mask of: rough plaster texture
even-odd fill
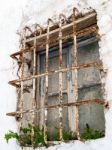
[[[13,65],[13,63],[9,56],[9,55],[15,51],[15,49],[18,49],[19,43],[18,41],[19,39],[18,35],[16,35],[16,32],[19,27],[22,15],[22,8],[24,5],[22,4],[25,4],[25,0],[20,1],[16,1],[16,3],[15,4],[15,0],[10,0],[10,2],[7,0],[0,0],[0,150],[14,150],[18,149],[18,146],[15,141],[12,141],[8,144],[6,144],[6,142],[4,139],[4,135],[9,129],[16,131],[17,129],[17,125],[15,119],[6,116],[6,112],[15,111],[16,109],[16,90],[12,86],[8,85],[8,81],[17,75],[13,73],[13,70],[16,66],[16,64]]]
[[[103,62],[104,67],[107,71],[106,79],[104,79],[105,85],[105,97],[109,102],[110,106],[110,110],[105,110],[106,128],[106,134],[105,138],[97,140],[88,141],[84,143],[79,141],[72,142],[68,144],[61,143],[63,144],[52,147],[49,147],[48,150],[57,150],[55,149],[64,150],[68,150],[66,149],[72,150],[76,149],[77,150],[84,150],[82,149],[89,150],[111,150],[112,148],[112,91],[112,60],[111,62],[112,54],[112,48],[111,44],[112,38],[112,0],[84,0],[86,1],[80,0],[42,0],[24,0],[19,0],[15,2],[15,0],[10,0],[10,4],[7,0],[1,1],[0,0],[1,5],[0,22],[0,45],[1,51],[0,74],[0,84],[1,82],[0,95],[1,99],[0,101],[1,107],[0,111],[1,115],[0,120],[0,147],[1,150],[17,150],[21,149],[15,143],[11,141],[9,145],[6,144],[2,137],[7,130],[11,129],[16,131],[16,123],[14,119],[6,117],[5,114],[7,112],[16,110],[16,98],[15,89],[8,85],[7,82],[12,79],[12,74],[11,70],[13,70],[12,63],[9,58],[9,54],[13,52],[18,46],[18,38],[15,33],[19,26],[21,19],[21,14],[22,10],[19,8],[23,8],[23,4],[27,1],[27,5],[24,9],[24,13],[21,24],[21,28],[26,24],[30,25],[36,22],[38,23],[45,24],[47,19],[48,18],[56,15],[63,11],[68,16],[74,6],[78,8],[84,12],[88,10],[89,6],[95,9],[97,13],[97,23],[99,27],[99,32],[101,36],[101,39],[99,43],[100,49],[100,56]],[[32,148],[27,148],[29,150]],[[45,149],[44,147],[40,149]],[[14,74],[13,77],[14,79]]]

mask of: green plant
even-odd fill
[[[63,139],[66,141],[72,140],[76,140],[77,138],[76,133],[72,131],[67,131],[65,132],[64,130],[63,135]]]
[[[38,126],[32,127],[29,123],[28,128],[24,128],[22,127],[20,128],[20,132],[19,134],[12,131],[10,131],[7,133],[6,133],[4,138],[5,138],[7,142],[7,144],[9,140],[13,138],[14,139],[16,139],[21,146],[29,146],[33,145],[33,147],[42,146],[40,145],[45,145],[44,140],[43,128],[39,128]],[[32,135],[31,137],[32,133],[32,129],[34,131],[33,142],[32,141]]]
[[[77,139],[76,133],[72,131],[63,131],[63,139],[64,141],[75,140]],[[56,141],[60,141],[59,134],[59,128],[56,128],[55,131],[52,136],[49,134],[48,135],[48,141],[50,140],[53,141],[51,140]]]
[[[28,128],[24,128],[22,127],[20,128],[20,132],[18,133],[11,131],[10,130],[7,134],[6,132],[4,139],[5,138],[7,142],[7,144],[9,140],[12,139],[16,139],[21,146],[24,147],[29,146],[33,146],[34,148],[36,147],[45,145],[44,138],[44,130],[43,132],[44,128],[43,127],[41,128],[38,126],[34,126],[34,127],[30,124],[28,124]],[[63,131],[63,140],[67,141],[71,140],[75,140],[76,138],[76,134],[74,132],[70,131]],[[60,140],[59,135],[59,130],[60,129],[56,128],[55,133],[53,133],[52,137],[49,133],[48,136],[48,141],[52,140],[53,141],[58,141]],[[33,135],[33,140],[32,137],[32,130],[34,134]]]
[[[34,127],[34,145],[45,145],[44,140],[44,135],[43,128],[39,128],[38,126],[36,127]]]
[[[8,143],[10,139],[15,138],[17,140],[19,140],[19,135],[16,133],[12,131],[8,131],[10,132],[6,133],[4,138],[5,138],[7,143]]]
[[[89,140],[90,139],[97,139],[103,137],[104,137],[104,133],[100,131],[89,128],[86,128],[84,132],[81,136],[81,139]]]

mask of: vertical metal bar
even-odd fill
[[[33,78],[33,85],[32,98],[32,109],[35,110],[36,108],[36,78]],[[34,40],[34,44],[33,57],[33,75],[37,74],[36,73],[36,40]],[[31,121],[32,127],[32,131],[31,138],[32,144],[34,147],[34,133],[35,119],[35,111],[33,111],[32,116],[32,123]]]
[[[24,104],[24,81],[21,81],[20,86],[21,84],[20,91],[20,103],[19,108],[21,113],[20,117],[19,128],[20,131],[20,127],[21,128],[23,123],[22,120],[23,116]],[[20,74],[22,80],[24,77],[24,52],[22,52],[21,61],[21,69],[20,72],[21,70]],[[25,49],[25,42],[26,40],[24,36],[23,45],[23,49]]]
[[[46,74],[45,79],[45,94],[44,107],[45,107],[44,114],[44,140],[47,145],[47,117],[48,109],[47,111],[48,99],[48,66],[49,60],[48,62],[49,56],[49,19],[48,21],[47,30],[47,34],[46,49],[46,57],[45,70]]]
[[[73,51],[74,55],[73,53],[74,57],[74,66],[77,66],[77,42],[76,31],[76,27],[75,18],[76,8],[74,8],[73,11]],[[78,140],[79,138],[80,140],[79,127],[79,115],[78,106],[75,106],[75,128]],[[77,67],[75,70],[74,68],[74,73],[75,73],[74,77],[75,77],[74,85],[74,89],[75,101],[78,101],[78,72]]]
[[[62,22],[61,17],[60,15],[59,22],[59,69],[62,69]],[[59,124],[60,124],[59,128],[59,132],[60,140],[64,139],[63,138],[63,117],[62,112],[63,110],[61,106],[59,109]],[[62,71],[60,71],[59,74],[59,100],[60,106],[62,104],[63,100],[63,95],[62,88],[63,90],[62,79]]]

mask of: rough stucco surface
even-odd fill
[[[7,0],[0,0],[0,150],[15,150],[19,148],[15,141],[12,141],[8,144],[6,144],[6,142],[4,139],[4,135],[8,130],[12,130],[16,131],[17,129],[17,125],[15,119],[6,116],[6,112],[15,111],[16,109],[16,90],[12,86],[8,85],[8,81],[14,77],[15,79],[16,74],[13,73],[13,68],[17,67],[16,66],[16,64],[13,65],[12,61],[9,56],[12,53],[17,49],[18,49],[19,42],[18,41],[19,39],[17,35],[16,36],[16,31],[19,27],[21,19],[22,13],[22,7],[24,6],[25,2],[25,0],[20,1],[16,1],[16,3],[15,4],[15,0],[10,0],[10,2]]]
[[[112,0],[84,0],[86,1],[80,0],[61,0],[63,1],[57,0],[25,0],[20,0],[15,3],[15,0],[8,1],[4,0],[4,4],[0,1],[3,5],[1,5],[1,10],[0,19],[0,34],[1,32],[0,39],[1,56],[0,69],[0,81],[1,85],[0,92],[1,99],[0,101],[1,107],[0,111],[1,115],[0,120],[0,138],[1,138],[0,142],[1,150],[16,150],[21,149],[15,143],[11,141],[9,145],[6,144],[2,137],[7,130],[11,129],[16,131],[16,123],[14,119],[5,117],[5,113],[11,111],[15,111],[16,107],[16,98],[15,89],[7,84],[8,80],[10,80],[15,76],[11,74],[13,69],[11,60],[9,58],[9,54],[13,52],[18,48],[18,38],[15,31],[19,28],[20,20],[21,24],[20,29],[26,24],[30,25],[36,22],[38,23],[45,24],[45,20],[48,18],[58,14],[63,11],[67,15],[72,12],[72,7],[76,7],[83,11],[87,11],[90,6],[96,10],[97,14],[97,23],[99,27],[99,32],[101,36],[101,39],[99,43],[100,49],[100,55],[102,62],[103,60],[104,67],[107,71],[107,74],[105,80],[101,82],[105,82],[105,99],[109,100],[110,106],[110,110],[105,110],[106,128],[106,134],[105,138],[97,140],[88,141],[84,143],[77,141],[72,142],[68,144],[63,144],[52,147],[49,147],[48,150],[57,150],[55,149],[64,150],[84,150],[82,149],[89,150],[111,150],[112,148],[112,91],[112,45],[111,47],[112,41],[112,24],[111,26],[112,20]],[[26,1],[28,4],[24,7],[24,11],[22,11],[23,5]],[[21,12],[24,12],[24,14],[21,20]],[[44,147],[40,149],[45,149]],[[30,150],[31,148],[26,149]]]

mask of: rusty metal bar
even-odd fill
[[[16,56],[21,55],[22,55],[22,53],[28,52],[33,50],[35,47],[33,45],[32,47],[22,48],[21,50],[10,55],[11,58],[15,59]]]
[[[19,131],[22,126],[22,124],[23,112],[22,114],[24,107],[24,82],[25,81],[21,80],[20,85],[20,90],[21,88],[20,93],[20,101],[19,108],[21,113],[20,116],[19,129]],[[24,80],[24,53],[22,53],[21,60],[22,60],[21,67],[21,75],[20,75],[22,80],[23,78]],[[25,42],[26,40],[24,36],[23,47],[25,50]]]
[[[93,18],[96,17],[96,13],[94,12],[90,13],[92,14],[88,14],[88,15],[83,17],[76,20],[75,20],[77,25],[83,21],[88,20],[93,17]],[[40,38],[48,36],[47,35],[47,33],[46,33],[44,34],[43,34],[40,36],[28,38],[26,41],[27,42],[33,41],[35,39],[40,39]],[[65,29],[73,26],[74,22],[71,23],[63,26],[62,29],[63,31]],[[52,31],[50,31],[50,35],[56,33],[57,32],[58,33],[59,32],[59,28],[57,29],[56,29]]]
[[[44,108],[44,141],[47,145],[47,117],[48,109],[47,111],[48,101],[48,79],[49,75],[48,77],[49,73],[49,68],[48,70],[49,64],[49,45],[50,31],[50,23],[54,24],[52,20],[52,19],[49,18],[47,24],[47,34],[46,49],[46,56],[45,71],[45,75],[46,73],[45,78],[45,93]]]
[[[47,73],[38,74],[27,77],[24,77],[22,80],[22,78],[15,80],[9,81],[9,85],[10,84],[14,86],[14,83],[15,85],[15,86],[20,87],[18,86],[20,85],[16,84],[15,83],[20,83],[18,82],[30,80],[34,78],[39,78],[47,75],[46,74],[50,75],[48,76],[59,73],[60,72],[64,72],[62,73],[76,69],[81,69],[91,67],[96,67],[97,69],[101,69],[102,71],[103,67],[101,64],[100,64],[93,62],[94,63],[85,64],[81,64],[76,66],[64,68],[58,70],[54,70],[50,71]]]
[[[75,106],[80,107],[81,105],[85,105],[92,104],[90,105],[95,104],[105,105],[106,101],[105,100],[97,99],[90,99],[88,100],[79,100],[75,102],[67,103],[62,103],[61,105],[59,104],[47,106],[47,109],[56,109],[57,108],[58,109],[60,107],[64,107],[62,108],[67,107],[74,107]],[[34,109],[36,110],[32,109],[26,110],[22,112],[23,113],[32,113],[34,110],[36,114],[37,111],[37,113],[43,109],[44,111],[44,107],[40,107],[42,108]],[[21,114],[22,113],[19,111],[15,112],[8,113],[5,115],[12,116],[17,116]]]
[[[73,63],[76,67],[77,66],[77,44],[76,29],[75,17],[76,13],[76,8],[74,8],[73,11],[73,34],[74,32],[73,39],[73,51],[74,55],[73,53],[74,57],[74,61]],[[77,68],[75,68],[74,71],[74,92],[75,100],[77,103],[78,99],[78,72]],[[79,125],[79,113],[77,105],[75,108],[75,128],[77,136],[77,137],[80,141]]]
[[[82,30],[76,32],[77,37],[87,35],[85,34],[95,33],[97,35],[98,34],[97,30],[97,26],[95,25],[92,26],[87,28],[85,28]],[[21,49],[21,50],[10,55],[11,58],[16,59],[16,56],[21,55],[23,51],[25,54],[26,52],[31,51],[36,47],[32,46],[31,47],[23,49]],[[69,32],[71,33],[67,33],[70,35],[63,36],[62,39],[62,40],[66,40],[73,37],[73,32]],[[55,40],[54,37],[52,40],[51,38],[49,42],[52,43],[57,43],[55,42],[59,41],[59,37],[58,36]],[[40,45],[45,45],[46,44],[46,40],[43,44],[43,40],[42,42],[39,42],[37,46],[40,47],[42,46]]]
[[[32,109],[34,109],[35,111],[36,107],[36,78],[33,78],[33,84],[32,97]],[[34,133],[35,119],[35,113],[33,110],[32,114],[32,118],[31,122],[32,126],[32,132],[31,136],[32,146],[34,145]],[[35,48],[36,44],[36,40],[34,40],[34,47],[35,47],[33,51],[33,75],[37,74],[36,73],[36,46]]]
[[[62,19],[61,21],[62,17],[61,19],[62,16],[60,16],[59,19],[59,70],[63,69],[62,68]],[[59,132],[60,140],[64,139],[63,138],[63,117],[62,112],[63,110],[61,106],[59,109]],[[60,71],[59,74],[59,101],[60,105],[61,105],[63,101],[63,97],[62,88],[63,88],[62,81],[62,71]]]
[[[39,35],[41,36],[44,29],[43,28],[40,24],[35,24],[35,33],[37,30],[37,26],[39,29]],[[35,34],[36,36],[36,33]],[[36,40],[36,39],[35,38],[35,40]]]
[[[45,79],[45,94],[44,107],[45,107],[44,112],[44,140],[47,145],[47,116],[48,110],[47,112],[48,98],[48,69],[49,63],[48,65],[49,61],[49,36],[50,24],[49,26],[50,21],[48,18],[47,30],[47,34],[46,38],[47,36],[46,45],[46,56],[45,71],[46,72]]]
[[[26,33],[27,35],[27,31],[29,31],[31,33],[29,34],[35,36],[35,32],[34,34],[32,30],[29,26],[25,26],[24,29],[24,33],[25,35],[23,36],[27,37]]]

